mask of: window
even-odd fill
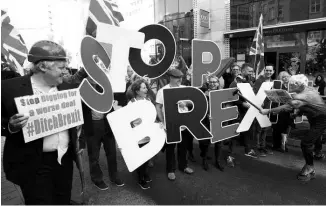
[[[279,6],[278,14],[279,18],[283,18],[284,17],[283,14],[284,16],[283,12],[283,8],[284,10],[283,6]]]
[[[310,0],[310,13],[315,13],[320,12],[321,3],[320,0]]]
[[[275,19],[275,15],[276,17],[275,12],[275,11],[274,7],[273,7],[269,9],[269,20],[271,20]]]

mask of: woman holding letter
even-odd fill
[[[314,145],[317,139],[322,135],[326,128],[326,106],[323,100],[317,92],[317,91],[312,88],[307,86],[308,84],[308,78],[302,74],[291,76],[289,83],[289,91],[295,93],[292,95],[293,99],[288,102],[288,103],[273,109],[265,109],[261,110],[262,114],[266,115],[270,113],[274,113],[287,112],[293,109],[298,109],[300,114],[303,114],[307,116],[310,125],[310,129],[301,141],[301,147],[303,155],[305,159],[306,163],[297,177],[299,180],[306,181],[315,178],[315,172],[313,159],[313,155]]]
[[[147,96],[147,94],[150,89],[148,84],[144,79],[140,79],[131,84],[131,88],[134,98],[131,99],[128,104],[131,104],[137,101],[151,101]],[[148,161],[142,165],[138,168],[136,169],[138,177],[140,187],[143,189],[149,189],[150,187],[148,183],[152,181],[153,180],[149,177],[148,170]],[[150,140],[150,138],[149,137],[145,137],[138,142],[140,148],[147,144]],[[141,124],[142,120],[138,118],[131,123],[133,127],[137,127],[136,126]]]

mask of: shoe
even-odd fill
[[[267,155],[267,153],[262,149],[258,149],[258,155],[261,157],[266,157]]]
[[[140,182],[138,183],[140,187],[144,190],[151,188],[150,187],[150,185],[144,180],[140,180],[142,181],[138,181]]]
[[[206,171],[210,168],[209,167],[207,160],[203,158],[202,162],[202,166],[205,171]]]
[[[321,153],[317,153],[314,155],[314,159],[317,160],[321,160],[325,159],[325,155],[324,154],[320,152]]]
[[[273,155],[273,152],[270,150],[265,148],[263,149],[262,149],[265,154],[269,155]],[[285,151],[285,146],[284,149]]]
[[[253,158],[258,158],[258,157],[254,150],[252,149],[247,153],[245,153],[245,155]]]
[[[148,165],[148,167],[153,168],[154,166],[154,164],[152,160],[149,160]]]
[[[216,168],[223,172],[224,171],[224,167],[218,162],[216,162],[215,165]]]
[[[94,182],[94,185],[99,189],[103,191],[108,189],[109,187],[110,186],[106,185],[104,181],[99,181],[101,182]]]
[[[117,186],[121,187],[125,185],[123,181],[121,179],[117,178],[113,180],[111,180],[109,181]]]
[[[281,152],[285,153],[286,151],[286,145],[281,145],[281,149],[280,147],[281,151]]]
[[[302,169],[300,173],[297,175],[297,179],[301,181],[308,181],[315,178],[315,171],[313,167],[314,166],[311,166],[305,165]]]
[[[174,172],[170,172],[169,174],[168,172],[168,179],[172,181],[173,181],[177,178],[176,177]]]
[[[285,153],[286,152],[285,149],[284,149],[280,147],[278,148],[273,148],[274,151],[279,151],[277,152]]]
[[[191,168],[187,167],[183,170],[184,173],[189,174],[193,174],[194,172]]]
[[[289,147],[285,146],[285,152],[288,152],[288,148]]]
[[[148,183],[152,182],[152,179],[147,175],[145,175],[144,180],[144,181]]]
[[[227,159],[227,165],[230,167],[235,167],[234,162],[234,160],[233,162],[234,158],[230,156],[228,156]]]
[[[193,154],[191,153],[189,153],[188,158],[188,160],[192,162],[196,162],[196,161]]]

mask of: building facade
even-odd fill
[[[154,14],[155,22],[163,25],[167,27],[171,31],[175,38],[177,47],[177,56],[182,56],[186,63],[189,68],[191,61],[191,42],[194,37],[194,20],[192,6],[193,8],[193,0],[154,0]],[[159,47],[162,45],[158,44],[157,46]],[[157,50],[161,50],[158,47]]]
[[[193,38],[210,40],[216,42],[219,46],[221,50],[223,58],[234,57],[239,65],[245,62],[255,63],[254,56],[249,55],[250,48],[259,22],[260,15],[263,14],[263,23],[265,54],[265,64],[274,64],[276,72],[275,76],[282,71],[291,69],[301,73],[314,76],[320,73],[326,74],[326,0],[190,0],[155,0],[155,20],[167,26],[175,35],[178,44],[179,52],[190,61],[191,49],[191,42],[184,41],[185,39],[189,40]],[[180,21],[180,19],[186,19],[191,16],[191,21]],[[188,24],[193,21],[193,26]],[[192,31],[193,35],[189,35]]]
[[[256,28],[259,22],[259,18],[262,13],[263,17],[264,38],[265,54],[265,64],[271,64],[275,65],[277,75],[281,71],[292,69],[297,70],[297,73],[301,73],[314,76],[320,73],[326,73],[326,0],[230,0],[226,5],[230,11],[230,26],[224,33],[224,38],[229,40],[230,48],[230,56],[235,57],[237,61],[254,62],[254,57],[249,55],[249,51],[252,43]]]

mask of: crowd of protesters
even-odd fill
[[[123,186],[124,182],[119,175],[117,164],[117,150],[114,135],[104,114],[91,110],[87,105],[83,104],[83,111],[84,123],[81,135],[73,128],[25,144],[21,130],[26,124],[29,118],[24,114],[18,114],[14,102],[15,97],[59,91],[78,87],[83,79],[87,78],[96,90],[101,92],[101,87],[92,80],[82,68],[73,75],[67,73],[66,55],[63,48],[57,44],[47,41],[40,41],[34,45],[29,53],[28,59],[33,65],[31,74],[21,77],[6,65],[2,63],[2,134],[7,137],[4,149],[4,169],[7,179],[21,187],[26,204],[69,204],[72,186],[73,160],[80,161],[76,157],[76,142],[83,140],[87,147],[91,180],[98,189],[105,190],[109,188],[103,179],[103,173],[99,164],[100,149],[103,144],[107,160],[110,182],[118,186]],[[313,165],[313,159],[323,159],[322,146],[322,136],[325,129],[326,115],[325,104],[319,96],[324,94],[325,82],[323,76],[317,76],[314,87],[318,87],[318,91],[307,86],[307,80],[304,76],[299,78],[295,74],[291,77],[290,73],[284,71],[279,74],[278,79],[283,82],[282,89],[289,90],[289,84],[297,87],[293,92],[297,93],[296,101],[270,110],[270,102],[266,100],[262,106],[262,114],[279,113],[278,122],[273,125],[273,149],[268,148],[266,142],[267,128],[261,128],[256,119],[248,132],[243,132],[237,137],[220,142],[214,143],[214,165],[219,171],[224,171],[223,160],[230,167],[235,167],[233,151],[237,139],[244,145],[244,155],[255,158],[273,155],[273,151],[288,152],[287,141],[293,122],[294,115],[306,114],[311,128],[301,145],[306,164],[297,178],[306,181],[314,177],[315,171]],[[165,124],[164,113],[163,89],[190,86],[191,72],[183,71],[172,67],[164,78],[167,80],[164,86],[159,80],[155,82],[139,76],[128,66],[126,78],[126,92],[114,94],[114,106],[110,112],[138,101],[150,101],[155,105],[157,112],[157,121]],[[233,64],[220,78],[211,74],[201,88],[208,100],[210,91],[228,88],[236,88],[238,83],[249,83],[256,94],[263,82],[271,81],[275,70],[274,65],[265,65],[264,74],[255,79],[253,66],[245,62],[241,67]],[[170,181],[176,180],[176,169],[180,170],[182,174],[190,175],[195,172],[188,164],[188,160],[194,162],[196,158],[193,153],[193,135],[185,128],[181,128],[182,141],[177,144],[166,144],[162,150],[166,156],[166,175]],[[152,181],[148,167],[153,167],[154,158],[145,163],[136,170],[138,183],[142,189],[149,189]],[[204,170],[209,170],[209,158],[208,151],[211,144],[210,140],[201,140],[199,144],[201,163]],[[239,114],[236,122],[242,119],[251,105],[240,97],[234,104],[238,107]],[[179,102],[179,111],[190,111],[193,106],[189,101]],[[209,111],[203,121],[204,126],[210,129]],[[223,145],[227,145],[227,155],[224,159],[221,153]],[[140,148],[150,141],[147,137],[139,141]],[[132,122],[133,127],[138,126],[142,120],[138,119]],[[36,48],[43,48],[47,52],[40,54]],[[99,66],[102,64],[98,58]]]

